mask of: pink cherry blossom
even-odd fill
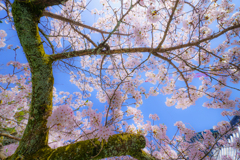
[[[145,148],[140,152],[157,159],[189,159],[193,160],[204,159],[216,159],[216,157],[208,157],[212,151],[216,151],[222,144],[239,150],[239,138],[235,137],[231,144],[226,137],[236,132],[235,127],[227,121],[222,121],[213,127],[215,135],[212,130],[197,131],[181,121],[177,121],[174,125],[177,132],[172,137],[168,136],[169,128],[163,124],[162,119],[156,112],[145,116],[151,120],[144,119],[143,106],[145,99],[151,100],[151,96],[167,95],[164,104],[169,107],[173,106],[177,109],[186,109],[195,105],[201,97],[209,98],[201,105],[210,109],[221,109],[221,116],[240,116],[240,103],[239,98],[234,98],[240,78],[239,63],[240,58],[239,37],[239,8],[229,0],[205,0],[201,1],[191,0],[187,1],[181,0],[174,1],[164,0],[158,1],[154,0],[122,1],[110,0],[100,0],[100,7],[90,9],[86,0],[80,2],[68,0],[64,3],[59,11],[53,11],[49,6],[44,12],[46,21],[40,20],[42,25],[38,25],[44,32],[49,31],[46,38],[41,32],[44,39],[42,57],[36,57],[49,63],[78,56],[79,65],[76,71],[69,71],[70,81],[80,91],[72,93],[58,90],[54,87],[49,89],[53,92],[53,98],[48,103],[52,103],[53,110],[43,116],[47,121],[46,125],[49,130],[48,142],[50,147],[55,149],[61,146],[70,145],[74,140],[81,141],[97,138],[99,142],[104,143],[113,135],[127,133],[143,135],[146,141]],[[30,64],[23,64],[15,60],[7,62],[7,67],[13,70],[8,74],[0,74],[0,122],[2,128],[14,128],[17,133],[18,137],[22,137],[29,120],[33,120],[36,118],[31,112],[27,112],[35,100],[32,96],[32,82],[38,74],[32,74],[34,66],[30,61],[35,61],[36,56],[29,54],[26,45],[22,45],[24,51]],[[14,6],[6,8],[4,4],[0,3],[0,11],[7,14],[4,23],[12,25],[5,30],[0,30],[0,47],[3,51],[19,53],[19,46],[13,47],[9,39],[8,29],[16,29],[15,33],[20,33],[18,26],[14,27],[15,15],[11,13]],[[19,144],[4,145],[8,155],[13,154]],[[95,21],[89,25],[85,18],[85,13],[91,11],[92,16],[88,16]],[[121,156],[107,159],[134,159],[127,156]],[[227,155],[223,155],[221,159],[233,159]],[[62,61],[67,66],[76,67],[69,63]],[[157,109],[159,104],[148,106]],[[18,117],[19,113],[23,114],[21,122]],[[40,107],[33,110],[45,109]],[[163,100],[160,105],[164,105]],[[72,47],[66,47],[66,44]]]
[[[147,11],[146,17],[147,19],[150,23],[154,23],[158,21],[160,18],[158,14],[159,14],[157,10],[156,11],[155,7],[151,6],[150,5]]]

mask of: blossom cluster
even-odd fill
[[[154,6],[149,6],[148,11],[147,9],[147,14],[146,15],[149,22],[153,23],[157,22],[160,18],[159,14],[158,16],[158,11],[156,10]]]
[[[236,107],[240,107],[238,99],[231,100],[231,90],[225,89],[229,80],[234,84],[238,83],[240,79],[239,62],[240,52],[239,43],[239,21],[240,13],[229,0],[223,0],[219,3],[215,0],[207,0],[201,1],[196,5],[195,1],[172,1],[140,0],[133,8],[134,1],[122,0],[122,8],[112,8],[107,0],[101,0],[102,10],[93,9],[91,13],[99,16],[98,21],[88,28],[93,29],[92,33],[96,33],[99,29],[103,33],[114,31],[113,37],[108,37],[107,42],[113,51],[125,50],[127,54],[117,54],[92,56],[92,55],[81,56],[80,61],[81,68],[76,75],[71,71],[70,82],[76,85],[82,93],[75,92],[76,99],[73,103],[73,95],[67,92],[61,92],[57,93],[55,87],[53,91],[54,99],[53,113],[49,116],[47,125],[50,129],[49,140],[49,146],[53,148],[65,145],[65,141],[72,139],[85,140],[95,138],[107,141],[112,134],[127,132],[145,135],[146,141],[145,152],[159,159],[202,159],[211,149],[216,147],[216,139],[208,129],[202,133],[203,140],[192,142],[192,138],[197,135],[193,129],[187,128],[183,122],[179,121],[174,124],[178,129],[177,135],[170,139],[167,135],[167,127],[163,124],[156,125],[152,124],[160,118],[155,114],[150,114],[149,117],[153,122],[148,121],[144,122],[142,112],[138,107],[143,104],[143,99],[152,96],[158,96],[160,93],[170,95],[166,100],[165,104],[170,107],[175,105],[176,109],[185,109],[195,104],[200,97],[205,96],[211,100],[202,105],[208,108],[231,110],[222,112],[223,116],[228,116],[240,115]],[[22,113],[29,109],[31,98],[31,83],[29,66],[12,60],[6,65],[11,65],[16,69],[24,71],[24,75],[19,78],[15,75],[0,75],[1,91],[0,95],[1,123],[2,127],[15,128],[19,135],[22,135],[28,121],[28,112],[24,114],[20,124],[16,123],[18,111]],[[95,43],[90,42],[91,36],[86,34],[83,27],[72,27],[66,22],[55,19],[51,21],[50,41],[55,41],[58,48],[63,47],[62,40],[67,40],[75,50],[94,49]],[[58,15],[76,22],[82,23],[80,11],[86,10],[86,0],[79,2],[68,0]],[[98,90],[97,97],[101,103],[106,103],[103,113],[94,108],[93,102],[88,99],[94,90]],[[231,127],[228,122],[222,121],[214,129],[221,135],[227,134]],[[219,42],[215,48],[210,46],[211,41],[221,35],[225,35],[225,40]],[[7,35],[4,30],[0,30],[0,47],[5,47],[5,39]],[[141,86],[144,82],[149,82],[157,87],[150,86],[148,92]],[[198,87],[193,85],[193,79],[198,77],[201,83]],[[184,5],[188,5],[193,8],[188,12],[183,11]],[[223,146],[226,142],[226,138],[222,138],[217,143]],[[239,149],[239,142],[237,138],[232,146]],[[124,118],[132,118],[135,123],[129,124]],[[134,98],[134,107],[129,104],[130,98]],[[146,79],[141,79],[141,72],[145,72]],[[214,22],[219,25],[215,28],[210,28]],[[142,52],[133,53],[132,47]],[[184,86],[176,86],[179,81],[183,82]],[[102,33],[102,38],[99,43],[106,39]],[[72,107],[77,110],[75,116]],[[82,30],[84,32],[76,37]],[[13,84],[12,88],[7,84]],[[123,106],[127,106],[125,112]],[[227,155],[224,159],[230,159]]]
[[[3,147],[3,150],[5,154],[7,157],[12,155],[14,153],[18,146],[18,142],[17,144],[13,143],[8,145],[7,145]]]
[[[64,129],[69,130],[73,128],[75,124],[74,125],[73,116],[73,112],[72,108],[67,105],[60,105],[62,106],[58,106],[53,112],[52,115],[48,117],[48,120],[47,127],[51,128],[52,126],[53,128],[53,130],[59,130],[59,131]]]
[[[146,44],[149,37],[149,33],[148,35],[147,30],[148,29],[147,26],[141,26],[140,24],[136,24],[135,29],[134,27],[133,33],[134,37],[133,37],[135,40],[136,45],[140,45],[138,46],[144,45]]]
[[[108,141],[109,136],[113,135],[114,134],[113,130],[113,126],[107,127],[109,126],[100,126],[98,129],[98,136],[100,137],[99,140],[100,141],[104,139],[106,141]]]
[[[0,30],[0,48],[5,46],[7,44],[4,43],[5,39],[5,38],[7,35],[5,31],[4,30]]]
[[[108,91],[107,89],[106,95],[105,97],[108,104],[113,108],[121,108],[122,103],[123,99],[122,96],[122,92],[118,90],[114,90],[110,89]]]

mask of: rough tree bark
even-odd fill
[[[52,114],[52,103],[53,93],[52,93],[54,81],[52,70],[52,64],[55,59],[45,53],[39,33],[38,24],[43,11],[46,7],[61,4],[67,0],[31,0],[15,0],[12,6],[12,12],[17,33],[22,46],[31,69],[32,81],[32,98],[29,113],[28,123],[21,139],[18,147],[14,154],[6,159],[49,159],[47,160],[56,159],[97,159],[118,156],[129,155],[138,159],[152,159],[151,156],[140,150],[145,147],[145,139],[143,136],[136,134],[121,134],[115,135],[109,138],[108,142],[101,146],[101,143],[96,139],[88,140],[79,142],[55,149],[51,149],[48,145],[48,136],[49,132],[47,126],[47,118]],[[95,143],[97,147],[93,146],[92,141]]]

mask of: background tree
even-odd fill
[[[17,87],[12,92],[20,96],[17,98],[11,97],[6,89],[1,88],[2,93],[1,106],[8,110],[17,108],[16,113],[8,113],[12,119],[2,116],[2,126],[11,127],[6,121],[16,123],[24,128],[19,145],[14,154],[7,159],[64,159],[99,159],[103,158],[128,155],[137,159],[175,159],[179,158],[206,159],[210,152],[219,145],[227,143],[225,136],[235,129],[226,122],[221,122],[214,129],[219,132],[219,137],[214,138],[210,131],[206,131],[203,142],[190,142],[191,138],[195,135],[193,130],[186,128],[184,124],[180,122],[175,123],[180,133],[171,139],[166,136],[166,126],[161,124],[157,126],[150,123],[143,124],[141,111],[133,107],[123,108],[127,101],[134,98],[136,107],[142,105],[142,94],[147,97],[158,95],[158,89],[159,85],[164,85],[160,91],[164,94],[172,94],[171,98],[167,99],[166,104],[170,106],[174,105],[178,108],[186,108],[195,104],[196,100],[204,95],[211,98],[211,102],[204,103],[205,107],[230,109],[232,112],[223,112],[224,115],[240,115],[236,108],[239,104],[238,99],[234,100],[230,99],[231,90],[223,90],[224,86],[239,91],[226,82],[238,83],[240,75],[239,68],[239,44],[240,12],[228,0],[216,1],[201,0],[185,1],[181,0],[169,1],[162,0],[158,1],[151,0],[120,1],[116,8],[110,1],[101,1],[104,8],[100,11],[92,11],[101,16],[92,27],[81,23],[81,12],[87,8],[87,1],[61,1],[53,0],[49,1],[37,0],[33,1],[17,0],[12,3],[7,0],[0,7],[6,10],[8,21],[13,20],[18,36],[29,65],[10,62],[13,66],[23,70],[26,74],[19,80],[15,76],[1,77],[1,83],[14,83]],[[104,115],[91,108],[93,104],[90,100],[83,103],[73,103],[71,95],[63,101],[57,98],[57,94],[53,87],[54,81],[52,70],[52,65],[59,61],[67,67],[78,69],[77,75],[72,72],[71,82],[76,84],[82,92],[75,94],[78,99],[87,98],[91,96],[90,92],[97,89],[99,102],[106,103]],[[140,74],[142,70],[146,72],[146,80],[154,84],[159,84],[156,88],[150,88],[149,92],[139,86],[142,82]],[[74,67],[71,63],[63,60],[81,56],[81,68]],[[227,38],[215,48],[210,48],[210,42],[223,35]],[[61,140],[64,136],[64,140],[75,139],[71,144],[65,145],[59,143],[54,146],[49,147],[50,143]],[[203,84],[198,87],[191,84],[195,76],[200,76]],[[127,122],[122,116],[130,116],[138,126],[138,130]],[[62,47],[62,39],[67,40],[70,45],[59,53],[56,48]],[[50,12],[50,6],[61,5],[60,14]],[[92,33],[99,33],[102,37],[97,44],[92,39]],[[1,36],[0,46],[4,47],[5,31],[1,30]],[[51,54],[46,54],[44,47],[45,43],[51,48]],[[179,88],[175,85],[178,80],[183,81],[185,86]],[[156,142],[151,142],[146,138],[150,134]],[[23,103],[20,97],[24,97],[24,105],[20,107],[14,104]],[[82,33],[84,28],[90,30],[90,34]],[[218,26],[214,29],[209,26],[217,22]],[[44,16],[52,18],[51,26],[48,18],[39,19]],[[149,115],[154,120],[158,119],[158,115]],[[53,98],[55,98],[54,103],[58,103],[58,107],[53,108]],[[87,110],[78,111],[83,106],[88,106]],[[0,134],[9,138],[14,136]],[[43,30],[37,25],[43,24]],[[56,41],[56,47],[51,42]],[[24,116],[14,122],[20,116]],[[89,117],[85,121],[83,117]],[[30,75],[32,79],[27,79]],[[74,110],[69,106],[74,106]],[[77,111],[77,115],[72,114]]]

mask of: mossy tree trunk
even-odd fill
[[[120,134],[110,137],[108,143],[105,143],[103,147],[97,139],[88,140],[79,142],[55,149],[51,149],[48,145],[48,136],[49,132],[46,125],[47,123],[47,118],[52,114],[52,102],[53,94],[52,92],[54,81],[52,70],[52,66],[53,60],[45,53],[39,33],[38,24],[43,10],[46,7],[62,3],[65,0],[52,0],[48,1],[42,0],[29,1],[25,0],[16,0],[12,5],[12,12],[17,33],[31,69],[32,79],[32,98],[29,113],[28,123],[18,147],[14,154],[6,159],[82,159],[95,159],[118,156],[128,155],[140,159],[152,159],[151,157],[141,150],[141,149],[145,147],[145,140],[143,136],[132,134]],[[91,142],[92,140],[96,145],[94,147]]]
[[[32,154],[37,152],[41,148],[48,146],[48,131],[46,126],[47,122],[47,117],[51,114],[52,108],[52,92],[54,80],[52,70],[52,62],[49,57],[45,52],[42,44],[38,29],[38,23],[42,12],[44,7],[40,5],[36,5],[32,2],[21,2],[15,1],[12,5],[12,12],[14,20],[15,25],[19,39],[22,46],[31,69],[32,79],[32,97],[30,106],[28,123],[24,132],[23,136],[15,153],[19,157]]]

